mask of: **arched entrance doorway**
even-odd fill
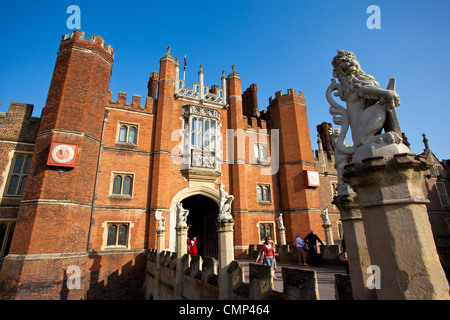
[[[188,239],[196,236],[199,242],[198,251],[199,255],[213,257],[217,259],[218,257],[218,236],[217,232],[216,221],[218,214],[218,206],[216,202],[206,196],[196,194],[198,195],[193,195],[186,198],[181,201],[184,209],[188,209],[189,213],[187,219],[187,223],[189,227],[188,234]]]

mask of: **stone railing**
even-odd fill
[[[183,255],[179,260],[176,253],[163,251],[158,254],[153,248],[148,254],[145,282],[144,286],[146,299],[179,300],[183,299],[190,300],[220,300],[219,276],[228,283],[227,288],[233,292],[229,295],[234,300],[319,300],[317,276],[315,271],[292,268],[282,267],[283,288],[282,292],[274,290],[273,280],[269,266],[253,263],[249,263],[249,282],[245,281],[243,265],[236,261],[232,261],[228,266],[226,275],[218,275],[218,261],[213,258],[207,257]]]

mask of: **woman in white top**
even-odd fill
[[[300,233],[297,234],[296,242],[298,255],[299,265],[303,265],[307,266],[306,261],[306,252],[305,247],[304,249],[305,244],[302,238]]]

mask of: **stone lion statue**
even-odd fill
[[[179,227],[187,227],[187,217],[189,213],[189,210],[183,208],[182,203],[179,202],[176,204],[177,208],[177,222],[176,226]]]
[[[338,54],[332,59],[333,73],[333,77],[337,78],[340,83],[333,79],[331,84],[328,88],[326,94],[327,99],[330,104],[330,112],[333,116],[333,121],[337,124],[343,126],[336,145],[337,150],[343,154],[351,155],[355,153],[356,149],[364,145],[375,142],[379,143],[398,144],[402,142],[402,136],[395,108],[400,105],[400,99],[398,95],[395,91],[395,78],[391,78],[387,89],[382,89],[374,77],[365,73],[361,68],[355,56],[352,52],[347,52],[342,50],[338,50]],[[345,145],[344,139],[349,127],[351,127],[353,146]],[[339,105],[332,97],[332,91],[338,91],[333,94],[339,96],[342,101],[346,102],[347,109]],[[381,133],[384,128],[385,133]]]
[[[225,187],[223,183],[219,183],[219,199],[220,197],[219,204],[219,213],[218,220],[232,220],[231,210],[231,206],[233,199],[234,201],[234,196],[229,194],[225,191]]]
[[[163,217],[163,213],[161,211],[157,210],[156,209],[155,216],[155,217],[158,222],[158,224],[157,231],[161,231],[165,230],[165,224],[166,218]]]

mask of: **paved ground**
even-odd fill
[[[334,266],[326,265],[321,265],[317,267],[309,266],[299,266],[295,263],[291,262],[282,263],[278,262],[278,266],[275,272],[277,279],[274,279],[274,288],[276,291],[283,292],[283,283],[281,271],[283,266],[293,268],[306,269],[315,271],[318,279],[319,295],[320,300],[335,300],[335,290],[334,286],[336,273],[345,274],[345,267]],[[247,283],[249,279],[249,269],[248,264],[256,261],[252,259],[239,259],[238,261],[244,268],[245,279]]]

